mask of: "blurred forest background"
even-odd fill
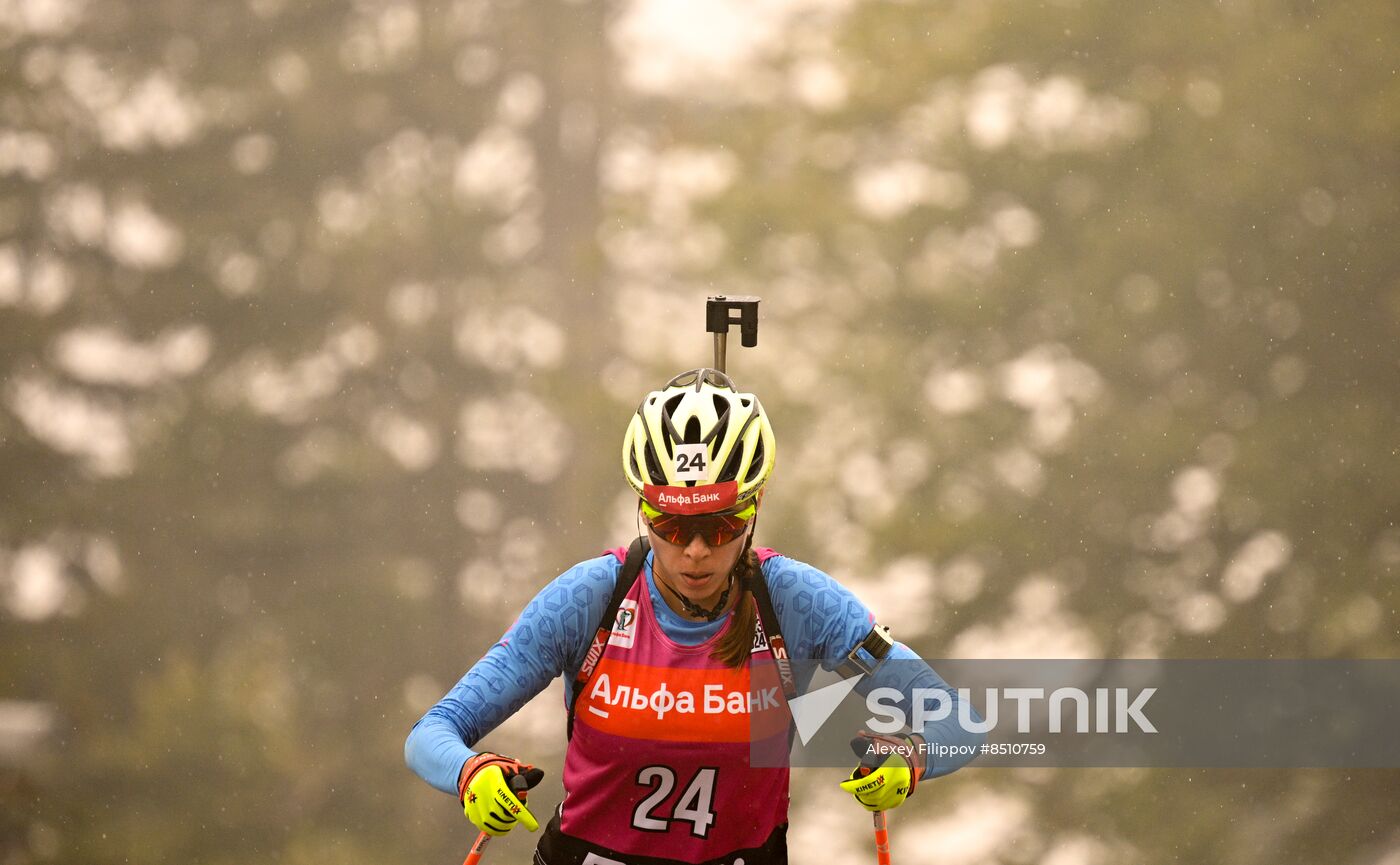
[[[1400,567],[1400,7],[1391,0],[857,2],[853,0],[354,0],[0,0],[0,863],[456,863],[474,835],[455,805],[403,768],[403,736],[549,578],[635,531],[617,455],[626,421],[644,391],[709,358],[702,298],[716,292],[763,296],[760,347],[731,350],[731,372],[766,402],[781,451],[759,538],[851,584],[905,642],[930,657],[1400,657],[1396,580]],[[970,770],[926,788],[891,820],[897,857],[942,865],[1215,862],[1400,864],[1400,775],[1392,771]],[[835,787],[836,771],[801,770],[794,785],[794,863],[873,860],[867,818]],[[486,742],[549,770],[539,811],[557,802],[564,717],[557,685]],[[518,832],[487,858],[524,862],[535,838]]]

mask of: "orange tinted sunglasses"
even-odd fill
[[[708,546],[715,547],[727,544],[741,536],[756,514],[756,504],[751,503],[736,513],[685,515],[663,513],[644,501],[641,505],[643,515],[649,525],[661,538],[669,543],[681,546],[687,545],[697,533]]]

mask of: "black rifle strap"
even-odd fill
[[[628,550],[610,600],[599,622],[592,642],[574,682],[568,708],[567,735],[571,739],[573,729],[576,704],[583,689],[591,678],[594,671],[610,638],[619,608],[640,573],[651,547],[646,536],[639,536],[633,541]]]
[[[752,579],[750,589],[754,597],[760,622],[769,645],[769,649],[779,672],[785,697],[789,702],[798,696],[789,658],[779,623],[762,569],[761,563]]]
[[[790,660],[768,589],[766,581],[760,569],[752,586],[761,624],[768,639],[770,650],[780,675],[785,696],[790,703],[798,695]],[[865,638],[853,648],[836,671],[843,677],[858,674],[871,675],[895,645],[888,628],[875,624]],[[866,663],[858,654],[864,648],[875,660],[874,664]]]

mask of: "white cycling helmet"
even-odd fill
[[[707,367],[684,372],[643,399],[626,432],[622,456],[624,473],[632,487],[652,507],[666,513],[702,513],[737,512],[753,505],[771,473],[776,457],[775,435],[756,395],[738,392],[726,374]]]

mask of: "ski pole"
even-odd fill
[[[887,815],[887,811],[877,811],[872,814],[878,865],[891,865],[891,861]],[[857,756],[861,758],[860,769],[864,770],[862,776],[868,775],[880,767],[881,760],[878,754],[871,753],[870,740],[863,736],[856,736],[851,741],[851,747]]]
[[[891,861],[887,819],[886,811],[880,811],[873,814],[873,821],[878,865],[891,865]]]
[[[464,862],[464,865],[478,865],[492,836],[482,830],[477,837]]]
[[[478,836],[462,865],[478,865],[492,837],[483,830]],[[522,803],[526,801],[529,785],[523,774],[516,774],[509,780],[509,786]]]

